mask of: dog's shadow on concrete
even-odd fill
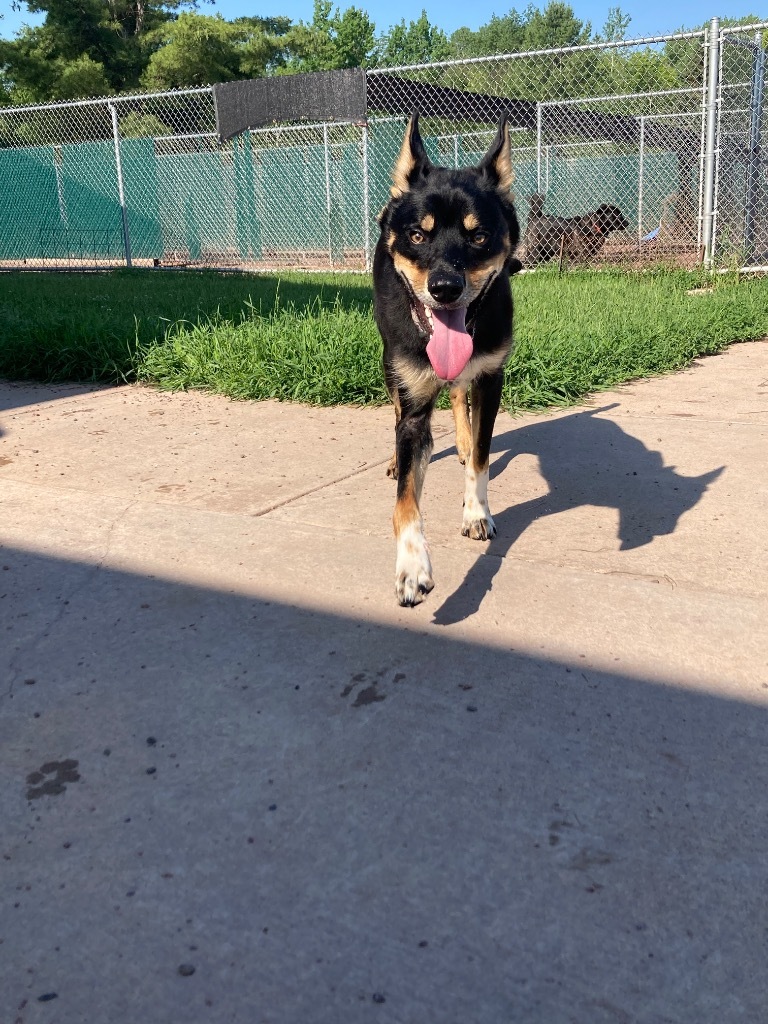
[[[503,474],[518,455],[532,454],[538,457],[540,470],[550,489],[547,494],[502,510],[491,507],[498,534],[473,565],[462,584],[435,610],[434,622],[445,625],[461,621],[477,611],[505,557],[522,534],[536,520],[584,505],[614,508],[619,512],[618,538],[622,552],[649,544],[655,537],[673,533],[681,516],[697,504],[708,488],[722,474],[723,466],[692,478],[677,473],[674,466],[665,466],[662,454],[646,447],[640,440],[627,433],[616,422],[599,415],[617,407],[618,403],[561,417],[543,420],[495,436],[492,447],[491,480]],[[435,455],[435,461],[456,454],[455,447]]]

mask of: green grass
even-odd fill
[[[370,279],[357,276],[284,274],[279,277],[187,272],[120,271],[102,274],[10,274],[0,276],[0,375],[17,379],[103,381],[138,380],[167,389],[204,388],[239,398],[291,400],[317,404],[386,402],[380,365],[380,342],[371,313]],[[571,403],[585,394],[634,378],[682,368],[698,355],[720,351],[730,343],[768,335],[768,281],[659,269],[640,273],[542,271],[514,279],[517,345],[507,369],[504,402],[508,408],[537,408]],[[711,294],[687,295],[688,288],[712,284]]]

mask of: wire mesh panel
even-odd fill
[[[768,265],[768,160],[766,153],[768,122],[768,100],[766,96],[766,79],[768,71],[768,54],[765,48],[768,23],[743,29],[726,29],[721,33],[715,205],[715,262],[737,266]]]
[[[290,125],[244,133],[253,199],[251,223],[257,237],[253,250],[254,259],[267,266],[292,266],[306,268],[360,269],[365,266],[364,215],[363,126],[350,124],[317,124],[313,125]]]
[[[0,265],[26,265],[75,266],[83,264],[106,265],[120,264],[124,259],[119,196],[111,116],[105,103],[12,109],[0,112]]]
[[[421,132],[431,159],[448,166],[478,163],[491,141],[501,114],[509,116],[515,177],[514,193],[524,238],[519,255],[530,265],[563,258],[570,263],[628,262],[634,265],[668,259],[691,265],[700,258],[701,155],[703,114],[704,31],[631,41],[608,43],[369,72],[371,151],[371,207],[374,212],[388,199],[389,172],[399,150],[408,113],[417,108],[421,115]]]
[[[766,106],[766,24],[720,30],[714,19],[711,30],[366,72],[365,91],[368,113],[366,121],[277,124],[243,131],[223,143],[218,135],[213,88],[0,109],[0,266],[188,265],[253,268],[368,269],[379,230],[375,218],[389,197],[391,174],[411,111],[418,108],[427,151],[434,162],[451,167],[476,165],[488,149],[502,113],[509,117],[515,178],[514,193],[523,234],[519,255],[529,266],[549,262],[643,265],[658,262],[759,265],[768,263],[768,167],[765,156]],[[270,79],[270,89],[280,91],[281,79]],[[311,74],[301,88],[313,89]]]

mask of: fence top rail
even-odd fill
[[[626,48],[661,43],[681,39],[705,38],[707,29],[700,29],[691,31],[613,41],[606,41],[569,46],[491,55],[427,63],[368,69],[366,75],[391,74],[398,72],[467,65],[481,63],[504,61],[543,56],[620,48]],[[747,26],[739,31],[743,31],[753,26]]]
[[[745,25],[727,26],[720,29],[721,35],[739,34],[759,30],[768,29],[768,21],[762,21]]]
[[[142,93],[67,101],[61,101],[30,105],[16,105],[0,108],[0,116],[27,113],[40,111],[92,106],[107,106],[134,101],[208,93],[212,93],[212,86],[203,86],[183,89],[162,91],[149,93]]]
[[[673,96],[687,94],[697,94],[701,92],[701,86],[668,90],[660,90],[644,92],[581,97],[557,100],[549,100],[539,101],[538,105],[542,107],[558,107],[616,100],[623,100]]]

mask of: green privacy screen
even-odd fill
[[[127,226],[132,257],[136,262],[191,263],[225,266],[245,265],[362,267],[378,235],[375,217],[389,196],[390,170],[400,148],[405,117],[370,119],[366,128],[348,124],[302,126],[244,133],[221,146],[213,139],[133,138],[120,142]],[[0,149],[0,262],[7,264],[121,264],[126,261],[115,152],[112,140],[76,144]],[[644,232],[660,222],[665,197],[680,187],[678,162],[672,153],[647,150],[640,165],[637,152],[623,152],[612,142],[586,150],[563,145],[546,147],[538,154],[529,136],[513,136],[514,188],[522,223],[526,220],[528,195],[545,192],[547,213],[574,215],[607,201],[618,204],[637,234],[640,213]],[[425,124],[425,141],[432,159],[450,167],[478,163],[492,138],[494,130],[473,131]]]

